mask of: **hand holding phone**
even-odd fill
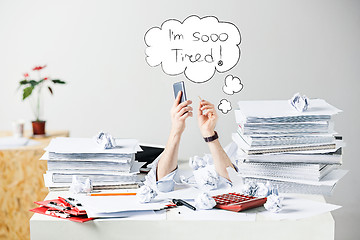
[[[185,85],[183,81],[179,81],[181,82],[177,82],[173,84],[174,93],[175,99],[177,96],[179,91],[183,92],[182,93],[181,100],[180,98],[180,103],[181,103],[187,100],[185,88]]]
[[[173,84],[175,99],[175,100],[170,112],[171,113],[172,125],[172,133],[176,133],[181,135],[185,128],[185,122],[188,117],[192,117],[193,115],[192,110],[194,109],[190,106],[192,102],[191,100],[187,100],[185,88],[185,85],[183,81]],[[178,93],[181,91],[181,94]]]

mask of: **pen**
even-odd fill
[[[200,113],[203,115],[207,115],[207,110],[205,110]],[[209,113],[208,116],[208,118],[212,118],[213,114],[211,113]],[[201,100],[199,101],[203,101],[203,100],[199,95],[198,98]]]
[[[184,205],[185,206],[195,211],[196,209],[195,207],[185,201],[181,199],[172,199],[172,201],[175,205],[180,206]]]
[[[90,194],[90,196],[123,196],[136,195],[136,193],[94,193]]]

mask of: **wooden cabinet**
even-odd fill
[[[47,167],[47,162],[38,160],[44,153],[44,149],[49,143],[52,138],[57,137],[69,137],[69,131],[49,131],[47,136],[39,138],[31,138],[41,143],[39,145],[22,147],[4,150],[0,150],[0,239],[30,239],[30,234],[29,221],[33,213],[28,210],[38,206],[32,202],[42,200],[48,194],[48,190],[44,185],[43,175],[46,171]],[[0,131],[0,137],[10,136],[11,132]]]

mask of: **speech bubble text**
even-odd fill
[[[149,65],[153,67],[161,65],[164,72],[169,75],[177,75],[183,73],[190,80],[196,83],[202,83],[211,79],[214,75],[216,71],[222,73],[230,70],[238,63],[240,56],[240,50],[239,45],[241,42],[241,37],[240,32],[234,24],[227,22],[222,22],[213,16],[209,16],[201,18],[193,15],[188,17],[183,22],[173,19],[166,20],[160,27],[153,27],[146,32],[144,39],[147,46],[146,51],[146,60]]]

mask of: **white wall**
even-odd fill
[[[10,130],[12,120],[22,118],[30,122],[32,114],[27,103],[21,101],[21,93],[15,91],[22,74],[36,65],[49,64],[45,72],[68,82],[67,86],[55,86],[53,97],[46,95],[45,116],[49,129],[69,129],[72,137],[91,137],[100,130],[109,131],[113,136],[136,138],[144,142],[165,144],[170,126],[169,111],[173,100],[172,83],[186,78],[182,75],[172,77],[165,75],[159,67],[149,67],[145,61],[145,44],[143,38],[146,31],[153,26],[160,26],[163,21],[172,18],[183,20],[192,13],[200,16],[213,15],[224,21],[232,22],[240,29],[242,36],[240,63],[228,73],[241,77],[245,89],[229,98],[235,106],[237,100],[266,99],[288,99],[296,92],[300,92],[312,98],[323,98],[345,112],[336,117],[336,130],[343,135],[348,145],[344,154],[344,168],[352,170],[339,184],[333,197],[328,198],[329,202],[345,206],[333,214],[336,221],[336,234],[339,239],[352,239],[360,233],[356,225],[360,220],[357,202],[360,196],[360,190],[353,191],[351,187],[359,185],[358,137],[360,133],[358,124],[359,110],[360,69],[359,64],[360,46],[360,1],[265,1],[154,1],[22,1],[0,0],[0,130]],[[221,89],[225,74],[216,73],[212,80],[203,84],[195,84],[185,79],[189,98],[197,104],[197,95],[216,103],[226,96]],[[181,159],[208,151],[201,138],[194,118],[188,121],[181,147]],[[217,129],[224,145],[230,141],[230,135],[236,128],[233,112],[226,115],[221,114]]]

